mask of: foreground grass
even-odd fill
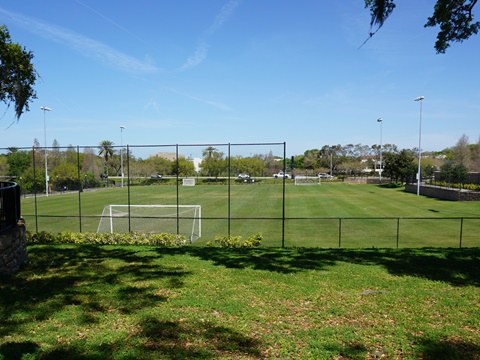
[[[0,278],[0,359],[263,359],[267,358],[338,359],[480,359],[480,249],[329,250],[315,249],[230,249],[193,247],[171,248],[112,246],[35,245],[29,247],[30,263],[22,272],[12,278]]]

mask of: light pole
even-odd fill
[[[122,189],[124,186],[124,176],[123,159],[123,131],[125,128],[126,127],[122,125],[121,127],[120,125],[121,133],[121,150],[120,148],[121,156],[121,183]]]
[[[379,174],[380,184],[382,184],[382,128],[383,120],[382,118],[378,118],[377,121],[378,122],[380,123],[380,163]]]
[[[47,107],[43,106],[39,108],[44,111],[44,145],[45,149],[44,153],[45,163],[45,180],[46,192],[46,196],[50,195],[49,194],[48,185],[49,180],[48,171],[47,148],[46,131],[46,111],[50,111],[53,110]]]
[[[420,113],[419,132],[419,136],[418,157],[418,162],[417,181],[417,196],[418,196],[420,192],[421,172],[421,139],[422,119],[422,101],[424,98],[424,96],[420,96],[416,98],[415,97],[414,101],[420,102]]]

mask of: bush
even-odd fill
[[[389,182],[391,183],[383,184],[382,183],[381,187],[388,188],[399,188],[404,186],[402,182]]]
[[[26,234],[27,242],[32,244],[41,243],[71,244],[75,244],[128,245],[172,246],[179,246],[186,245],[187,241],[185,237],[180,235],[164,233],[156,234],[141,234],[133,232],[128,234],[110,233],[103,233],[99,234],[95,233],[83,233],[63,232],[56,235],[42,231],[43,232],[34,233],[27,231]]]
[[[262,233],[258,233],[249,237],[249,238],[243,241],[241,236],[216,236],[214,241],[207,242],[206,246],[219,247],[236,248],[255,247],[259,246],[263,237]]]

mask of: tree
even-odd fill
[[[265,162],[258,157],[257,156],[251,157],[235,156],[230,159],[230,163],[233,174],[231,175],[237,175],[241,173],[248,174],[252,176],[261,176],[265,171],[266,165],[265,167]]]
[[[437,35],[437,40],[434,47],[437,53],[445,53],[451,42],[462,42],[471,36],[478,33],[480,27],[480,23],[474,21],[473,10],[478,0],[437,0],[434,9],[433,15],[429,17],[424,27],[434,27],[439,26],[440,30]],[[365,7],[370,9],[371,17],[370,27],[371,28],[368,40],[382,27],[384,23],[394,10],[396,6],[394,0],[365,0]]]
[[[20,151],[16,148],[8,148],[9,152],[7,155],[7,163],[9,168],[8,171],[8,175],[13,176],[19,177],[24,171],[30,167],[31,163],[31,159],[29,153],[26,151]]]
[[[463,165],[467,168],[469,168],[471,163],[471,149],[469,145],[469,141],[468,137],[464,133],[453,148],[453,162],[456,164],[461,164]]]
[[[416,172],[414,161],[414,156],[412,152],[408,150],[404,149],[397,153],[387,153],[385,158],[384,167],[383,173],[395,181],[407,182],[409,178],[413,177]]]
[[[303,165],[304,169],[307,169],[314,170],[318,168],[319,152],[317,149],[313,149],[315,150],[310,150],[305,152],[303,160]]]
[[[201,164],[202,170],[207,173],[208,176],[212,176],[216,178],[220,175],[225,168],[226,165],[225,160],[223,157],[223,153],[218,151],[217,149],[210,146],[206,148],[201,152],[204,158]]]
[[[98,174],[98,170],[96,158],[95,154],[93,149],[89,147],[85,147],[83,151],[83,168],[86,173]]]
[[[114,151],[112,147],[113,147],[114,143],[108,140],[104,140],[100,142],[98,155],[103,155],[105,162],[105,174],[108,175],[108,159],[114,155]]]
[[[473,152],[472,157],[472,170],[476,172],[480,172],[480,136],[476,144],[474,144]]]
[[[182,157],[177,159],[178,160],[173,162],[172,169],[173,173],[178,175],[179,176],[183,176],[185,177],[194,175],[195,171],[193,162],[190,161]]]
[[[202,156],[207,159],[212,157],[212,154],[217,151],[219,150],[211,146],[208,147],[202,150]]]
[[[29,102],[37,97],[33,87],[36,81],[37,75],[36,71],[32,63],[33,54],[22,47],[20,44],[12,43],[10,35],[6,25],[0,26],[0,100],[4,102],[8,109],[12,103],[14,104],[15,116],[18,122],[24,111],[29,111]]]
[[[55,184],[56,188],[65,187],[69,189],[74,189],[78,188],[79,179],[78,178],[78,169],[76,164],[70,163],[65,163],[56,167],[53,171],[51,175],[54,180],[55,178]]]
[[[459,163],[455,164],[455,163],[451,161],[447,161],[441,168],[440,175],[441,180],[445,181],[450,184],[451,182],[456,183],[462,184],[469,176],[468,169],[463,164]],[[461,185],[460,188],[461,190]]]

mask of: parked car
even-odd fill
[[[243,179],[249,179],[250,177],[250,175],[242,173],[238,175],[238,178]]]
[[[150,178],[162,178],[162,175],[160,174],[155,174],[157,175],[154,174],[150,176],[152,177]]]
[[[285,174],[280,172],[281,173],[275,174],[272,176],[275,178],[284,178],[289,179],[291,178],[290,174],[286,174],[285,172]]]
[[[329,174],[324,173],[320,173],[316,175],[320,178],[331,179],[332,179],[335,177]]]

